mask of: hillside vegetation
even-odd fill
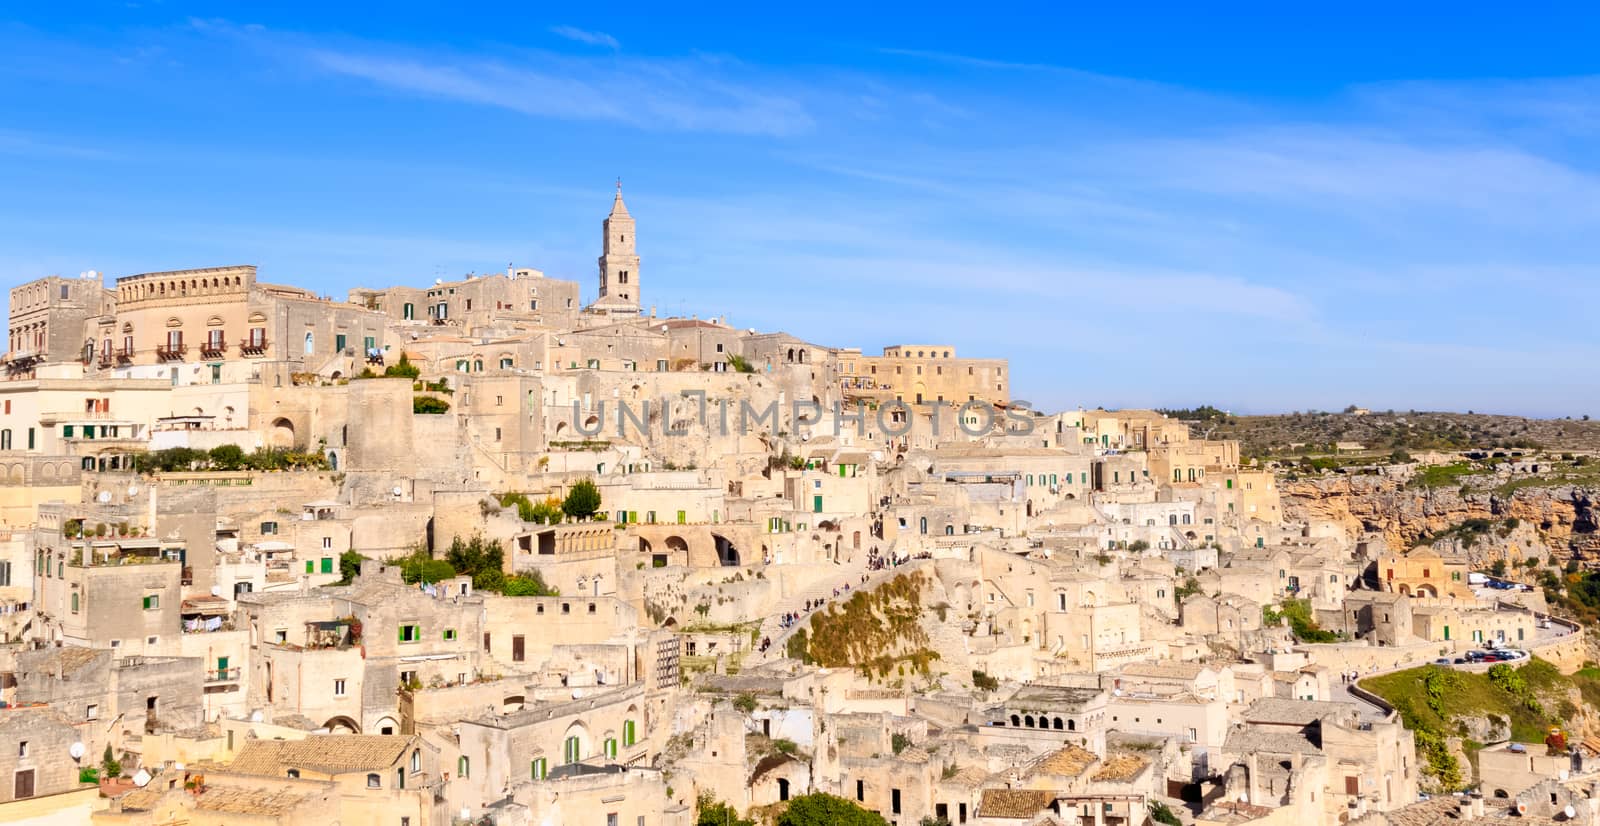
[[[1528,743],[1542,743],[1551,727],[1577,727],[1581,713],[1578,701],[1593,707],[1600,699],[1600,670],[1587,669],[1565,677],[1551,663],[1535,658],[1520,668],[1498,663],[1486,673],[1474,673],[1432,665],[1400,671],[1364,680],[1359,684],[1394,705],[1407,728],[1414,732],[1418,757],[1438,791],[1455,791],[1474,782],[1458,755],[1472,761],[1485,743],[1508,739]]]
[[[1335,442],[1358,442],[1375,451],[1403,450],[1522,449],[1539,448],[1582,451],[1600,451],[1600,423],[1580,416],[1568,419],[1545,419],[1487,414],[1416,411],[1374,411],[1366,415],[1314,411],[1252,416],[1233,416],[1209,406],[1190,409],[1161,411],[1192,423],[1193,435],[1240,441],[1242,455],[1256,457],[1298,455],[1307,445],[1320,450]]]

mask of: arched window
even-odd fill
[[[1031,728],[1035,727],[1035,722],[1034,718],[1030,715],[1024,717],[1024,723],[1025,727]]]
[[[926,517],[920,517],[920,533],[927,534],[928,530],[928,521]]]
[[[1010,718],[1011,723],[1012,727],[1021,727],[1021,719],[1019,715],[1013,714]]]
[[[458,776],[462,778],[466,778],[470,776],[470,761],[467,756],[463,755],[458,758]]]
[[[1075,720],[1069,718],[1066,722],[1067,722],[1067,731],[1076,731],[1076,725]]]
[[[366,775],[366,786],[370,789],[377,789],[381,788],[381,776],[377,773],[370,773]]]
[[[304,352],[307,356],[313,354],[314,350],[314,337],[312,331],[307,331],[304,338]]]

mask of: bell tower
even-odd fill
[[[636,253],[635,224],[624,203],[619,179],[611,213],[603,220],[603,237],[602,254],[599,258],[599,292],[594,307],[612,312],[638,312],[640,307],[639,272],[639,257]]]

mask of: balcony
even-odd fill
[[[135,356],[135,350],[125,348],[116,354],[116,359],[119,364],[131,364]]]
[[[159,345],[156,350],[158,358],[163,361],[181,361],[185,356],[187,352],[187,345],[180,343],[175,345],[169,344]]]
[[[225,341],[217,340],[219,341],[208,341],[200,346],[200,351],[203,358],[210,359],[216,359],[223,358],[226,352],[227,348]]]
[[[264,355],[268,346],[268,340],[264,337],[259,338],[249,338],[242,340],[239,345],[239,350],[241,355],[250,356],[257,356]]]
[[[229,682],[237,682],[240,678],[241,668],[237,666],[218,669],[207,669],[205,673],[205,682],[209,684]]]

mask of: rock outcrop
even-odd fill
[[[1285,518],[1290,521],[1327,521],[1343,526],[1351,538],[1380,533],[1390,548],[1403,549],[1413,547],[1421,536],[1442,534],[1473,518],[1498,522],[1500,529],[1485,535],[1467,550],[1474,557],[1515,559],[1553,554],[1559,558],[1600,558],[1600,535],[1591,492],[1574,486],[1522,487],[1505,496],[1491,490],[1410,486],[1400,478],[1369,475],[1340,475],[1281,483]],[[1504,528],[1514,518],[1516,529]]]

